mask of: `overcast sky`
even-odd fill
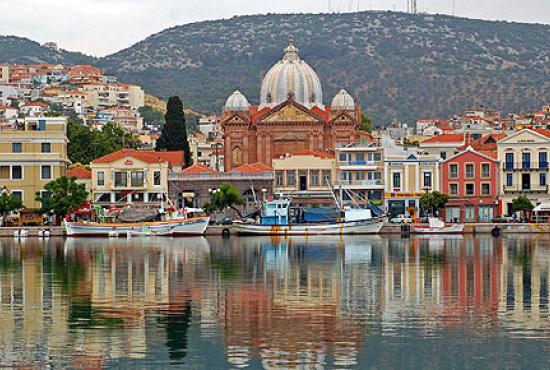
[[[172,26],[208,19],[230,18],[234,15],[276,13],[327,12],[329,0],[150,0],[0,0],[0,35],[24,36],[39,42],[54,41],[62,48],[102,56],[132,45],[151,34]],[[434,13],[443,13],[472,18],[491,19],[550,24],[550,0],[417,0],[419,11]],[[402,11],[406,10],[407,0],[331,0],[332,11],[349,11],[351,1],[353,10],[391,10]]]

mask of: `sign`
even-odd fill
[[[134,162],[131,160],[129,159],[124,162],[126,166],[127,165],[133,165]]]
[[[413,193],[407,193],[402,192],[398,193],[385,193],[385,198],[415,198],[420,197],[425,193],[417,193],[411,192]]]

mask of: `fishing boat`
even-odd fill
[[[269,199],[264,202],[262,209],[262,214],[257,224],[237,224],[234,226],[238,234],[243,235],[273,235],[277,236],[294,235],[343,235],[366,234],[375,234],[379,232],[383,225],[383,220],[379,218],[374,218],[370,209],[358,208],[347,208],[340,211],[340,217],[334,221],[318,222],[290,223],[290,214],[289,214],[291,202],[289,199]]]
[[[154,235],[158,236],[162,235],[185,236],[195,236],[204,235],[210,219],[209,217],[197,217],[193,218],[178,218],[170,220],[151,222],[119,223],[93,222],[72,222],[64,221],[66,235],[70,237],[106,237],[133,236],[149,234],[148,236]]]
[[[458,234],[463,233],[464,228],[464,224],[454,224],[446,225],[443,221],[438,218],[429,217],[429,223],[427,226],[421,225],[411,225],[411,232],[417,234]]]

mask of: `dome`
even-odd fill
[[[260,97],[260,109],[266,106],[273,107],[287,100],[289,95],[292,94],[294,100],[308,108],[312,108],[314,106],[323,107],[322,87],[319,79],[315,71],[305,62],[300,59],[298,52],[299,51],[295,46],[292,38],[290,36],[289,45],[284,51],[284,55],[283,59],[273,66],[268,72],[262,81]]]
[[[230,111],[246,111],[249,109],[250,105],[247,99],[241,92],[237,91],[236,91],[232,93],[232,94],[227,100],[225,104],[225,110]]]
[[[355,102],[353,98],[347,91],[343,90],[341,90],[333,99],[331,104],[331,108],[334,110],[354,110],[355,108]]]

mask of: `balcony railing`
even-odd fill
[[[348,185],[365,186],[382,186],[383,184],[382,180],[340,180],[340,184],[344,186]]]
[[[237,172],[214,173],[194,174],[177,173],[171,172],[168,177],[169,181],[204,181],[213,180],[217,181],[230,180],[273,180],[274,176],[272,172],[259,172],[255,173]]]
[[[340,166],[382,166],[382,161],[372,161],[362,160],[355,160],[353,161],[340,161]]]
[[[548,170],[549,168],[549,164],[546,160],[546,162],[540,162],[524,161],[522,162],[503,162],[502,165],[504,170],[509,170],[507,171],[514,170]]]

